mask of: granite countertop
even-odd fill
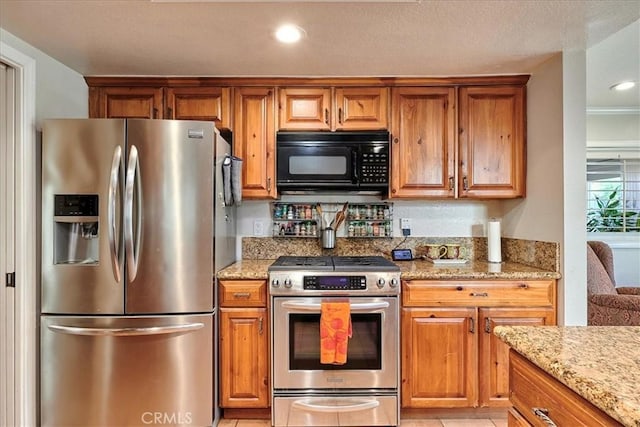
[[[428,261],[419,260],[417,261],[399,261],[395,263],[401,268],[401,278],[407,280],[429,279],[440,280],[469,280],[486,279],[509,280],[533,280],[556,279],[560,277],[558,272],[546,271],[523,264],[508,262],[497,264],[492,264],[485,261],[470,261],[463,265],[449,266],[437,266]],[[244,259],[221,270],[216,277],[220,279],[235,280],[244,279],[268,279],[268,268],[274,259]]]
[[[535,327],[527,326],[497,326],[494,330],[495,335],[536,365],[564,384],[603,411],[626,426],[640,427],[640,327],[630,326],[599,326],[568,327],[546,326]]]

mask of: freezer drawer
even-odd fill
[[[41,316],[41,426],[129,426],[174,425],[209,426],[213,423],[213,314],[189,315],[118,317]]]
[[[365,424],[369,426],[398,426],[398,400],[396,395],[379,395],[371,394],[353,395],[337,394],[335,395],[322,395],[274,396],[273,401],[273,427],[303,427],[312,426],[316,427],[361,426]]]

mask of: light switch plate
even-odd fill
[[[254,220],[253,229],[253,235],[256,236],[263,236],[264,234],[264,222],[260,220]]]

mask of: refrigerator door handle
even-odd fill
[[[124,212],[124,237],[126,249],[127,268],[129,273],[129,282],[131,282],[136,278],[137,274],[139,258],[142,209],[142,196],[138,151],[135,145],[132,145],[130,150],[126,176],[125,189]],[[136,234],[134,242],[134,233],[133,229],[134,213],[133,201],[134,197],[134,191],[136,194]]]
[[[119,185],[120,167],[122,155],[122,150],[121,146],[117,146],[114,151],[110,175],[108,195],[108,237],[113,274],[117,283],[121,281],[120,255],[122,252],[118,247],[118,243],[116,239],[117,232],[116,227],[116,218],[117,190]]]
[[[76,327],[57,325],[49,325],[48,328],[54,332],[72,335],[93,336],[126,336],[155,335],[190,332],[198,330],[204,327],[203,323],[197,322],[194,323],[157,327],[129,328],[94,328]]]

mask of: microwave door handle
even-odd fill
[[[355,185],[359,180],[358,165],[358,150],[356,149],[352,149],[352,181]]]

